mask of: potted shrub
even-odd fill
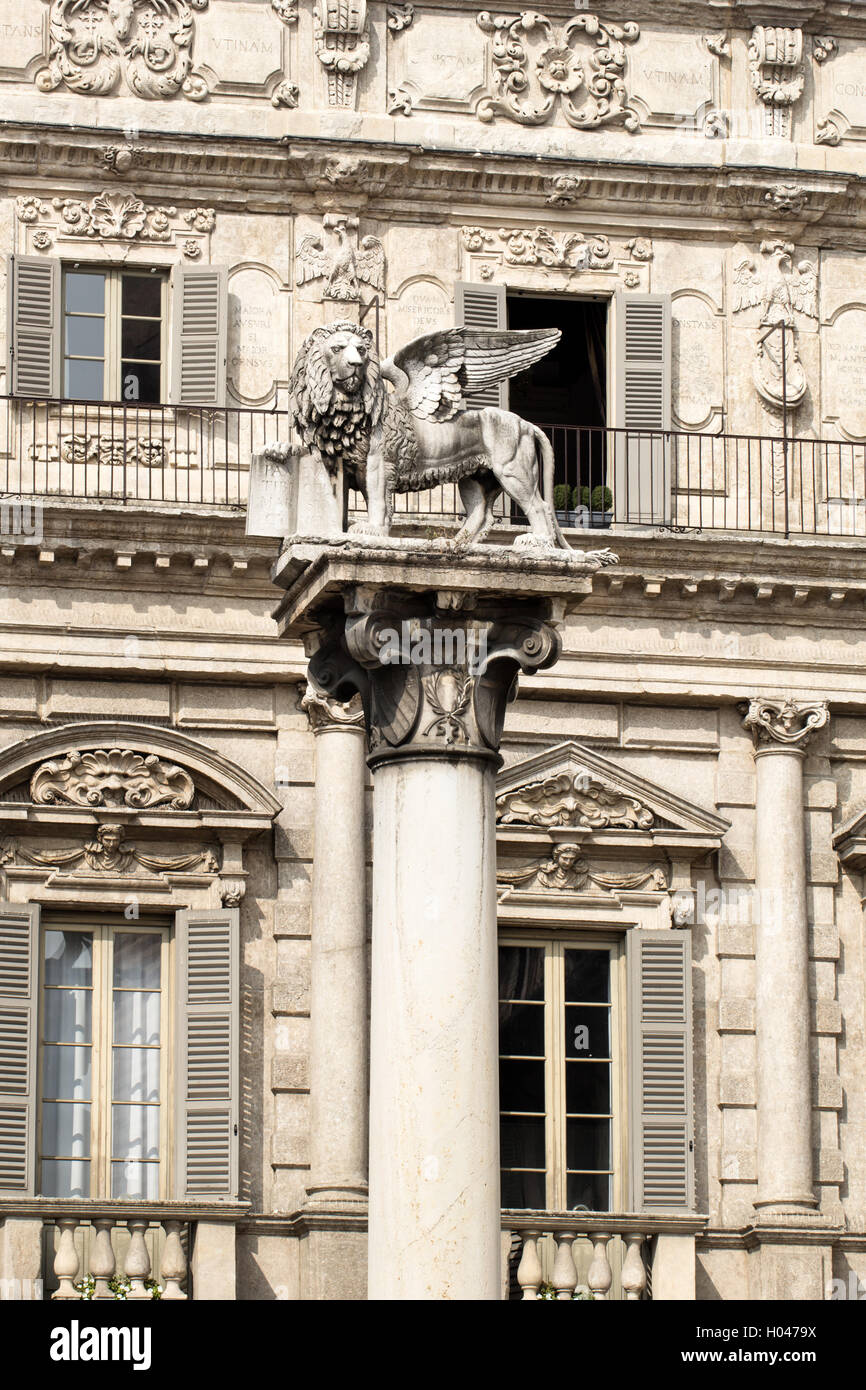
[[[571,514],[569,508],[571,489],[567,484],[556,484],[553,491],[554,506],[558,522],[562,525],[572,525]]]
[[[584,499],[590,506],[590,525],[594,528],[606,528],[611,525],[613,518],[613,499],[611,490],[605,486],[599,485],[594,488],[590,496],[588,488],[583,489]]]

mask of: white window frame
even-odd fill
[[[170,267],[158,265],[137,265],[109,266],[99,262],[83,262],[62,260],[61,267],[60,309],[60,384],[63,399],[72,400],[77,398],[67,394],[65,387],[66,365],[69,356],[81,361],[81,354],[66,354],[66,284],[68,274],[105,276],[105,311],[102,316],[74,310],[73,317],[102,317],[105,321],[103,395],[101,400],[92,400],[93,405],[118,405],[147,408],[164,405],[167,401],[170,352],[169,333]],[[158,403],[124,398],[122,374],[122,279],[124,275],[134,275],[142,278],[157,277],[160,282],[160,382]]]

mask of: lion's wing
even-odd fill
[[[383,365],[382,374],[395,382],[413,414],[423,419],[444,422],[466,410],[465,395],[499,383],[525,370],[554,348],[561,336],[559,329],[479,331],[467,328],[453,328],[415,338]]]

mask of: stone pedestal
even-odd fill
[[[463,556],[422,542],[356,545],[348,538],[341,544],[290,542],[273,575],[289,591],[277,614],[282,633],[309,635],[311,683],[338,701],[361,694],[374,782],[373,962],[371,1033],[369,1299],[497,1300],[501,1297],[498,1127],[494,781],[505,709],[519,673],[541,670],[556,661],[560,643],[550,619],[591,588],[589,574],[611,560],[564,553],[537,558],[492,547]]]

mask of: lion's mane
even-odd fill
[[[316,329],[307,337],[296,359],[290,382],[290,397],[293,422],[306,448],[318,456],[329,472],[334,473],[339,463],[353,470],[363,470],[366,463],[371,430],[382,419],[385,397],[384,386],[380,374],[378,357],[370,330],[350,321],[338,321]],[[366,373],[358,390],[351,398],[338,392],[333,382],[324,348],[330,338],[348,331],[364,341],[368,353]]]

